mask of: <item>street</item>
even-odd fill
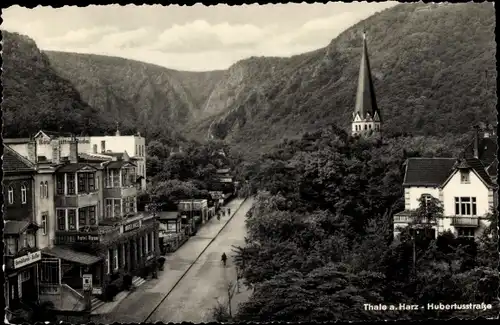
[[[236,272],[232,259],[232,245],[243,245],[245,234],[245,216],[252,205],[254,199],[248,198],[224,228],[229,216],[223,216],[220,221],[214,217],[198,231],[197,235],[192,237],[174,253],[168,255],[164,271],[160,271],[157,279],[150,280],[126,298],[109,314],[102,315],[98,321],[103,323],[152,322],[204,322],[212,320],[212,309],[216,304],[218,299],[222,302],[227,302],[227,294],[226,289],[228,281],[236,282]],[[242,200],[236,199],[227,205],[234,212]],[[228,264],[225,269],[221,262],[221,256],[224,251],[228,256]],[[219,235],[216,234],[223,228]]]

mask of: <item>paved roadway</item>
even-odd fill
[[[102,316],[98,321],[104,323],[140,323],[145,321],[148,316],[147,322],[207,322],[212,320],[212,309],[216,304],[218,298],[222,302],[227,301],[226,289],[228,281],[235,282],[236,272],[232,258],[231,245],[244,245],[244,238],[246,234],[245,223],[245,215],[252,205],[254,199],[248,198],[235,213],[236,208],[241,204],[242,200],[238,199],[234,200],[227,205],[235,214],[229,222],[227,215],[219,220],[213,218],[198,231],[197,235],[192,237],[180,248],[175,252],[168,255],[164,271],[159,271],[159,278],[151,280],[141,286],[126,298],[110,313]],[[228,264],[225,269],[221,264],[220,257],[224,251],[229,257]],[[223,228],[219,235],[216,234]]]

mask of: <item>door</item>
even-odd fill
[[[56,258],[43,258],[40,262],[39,271],[39,286],[40,294],[57,294],[60,292],[61,280],[61,260]]]
[[[36,269],[37,268],[33,267],[24,271],[23,271],[18,274],[18,281],[20,289],[20,296],[23,302],[33,302],[38,300],[38,297],[36,287]]]

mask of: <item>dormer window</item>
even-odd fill
[[[461,170],[460,173],[461,180],[461,184],[470,184],[470,171],[468,170]]]
[[[21,187],[21,202],[22,204],[26,204],[27,202],[27,188],[25,184],[22,184]]]

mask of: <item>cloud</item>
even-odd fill
[[[265,30],[250,24],[235,24],[223,23],[211,25],[204,20],[197,20],[181,25],[175,25],[163,31],[158,37],[158,41],[152,49],[167,52],[185,52],[204,51],[219,50],[223,47],[228,49],[233,48],[251,47],[261,41],[266,34]]]
[[[103,26],[99,27],[87,28],[82,28],[68,31],[67,33],[61,36],[57,37],[47,38],[43,43],[50,46],[60,45],[64,46],[65,45],[75,46],[77,44],[92,44],[98,41],[107,34],[112,33],[118,31],[118,27],[108,26]]]
[[[138,29],[122,31],[118,31],[111,33],[104,35],[96,45],[96,46],[100,47],[111,48],[136,48],[144,46],[151,44],[155,39],[154,31],[148,28],[144,27]]]

